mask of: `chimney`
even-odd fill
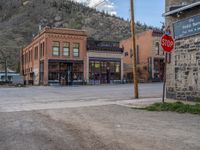
[[[39,23],[39,33],[42,29],[42,27]]]

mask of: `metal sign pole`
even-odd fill
[[[163,84],[163,90],[162,103],[166,102],[165,101],[165,93],[166,89],[165,91],[166,87],[166,77],[167,63],[167,53],[165,53],[165,59],[164,64],[165,62],[164,67],[164,71]]]
[[[165,31],[165,34],[162,36],[161,41],[161,45],[163,49],[165,52],[164,70],[164,74],[163,81],[164,81],[163,86],[163,95],[162,100],[163,104],[165,102],[166,86],[166,78],[167,62],[168,62],[167,57],[168,55],[166,54],[170,54],[174,48],[174,40],[172,36],[171,37],[171,33],[170,26],[168,26]]]

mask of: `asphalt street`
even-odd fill
[[[44,86],[20,88],[0,88],[0,112],[10,112],[14,111],[33,110],[47,109],[60,108],[72,107],[89,106],[100,105],[111,104],[115,104],[115,102],[121,102],[125,101],[130,100],[134,101],[133,94],[133,84],[126,84],[124,85],[112,85],[90,86],[84,86],[62,87],[44,87]],[[162,93],[162,83],[155,83],[153,84],[140,84],[139,88],[140,94],[140,98],[157,98],[161,97]]]

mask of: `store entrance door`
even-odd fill
[[[73,64],[71,63],[69,64],[67,64],[66,77],[66,84],[68,85],[72,85],[73,79]]]
[[[107,75],[106,76],[107,80],[107,84],[110,84],[110,68],[108,66],[107,71]]]

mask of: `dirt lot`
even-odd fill
[[[4,112],[0,113],[0,150],[200,150],[200,116],[196,115],[171,113],[169,112],[148,112],[140,110],[134,110],[126,107],[115,105],[108,105],[106,106],[86,107],[62,109],[43,110],[23,112]]]

